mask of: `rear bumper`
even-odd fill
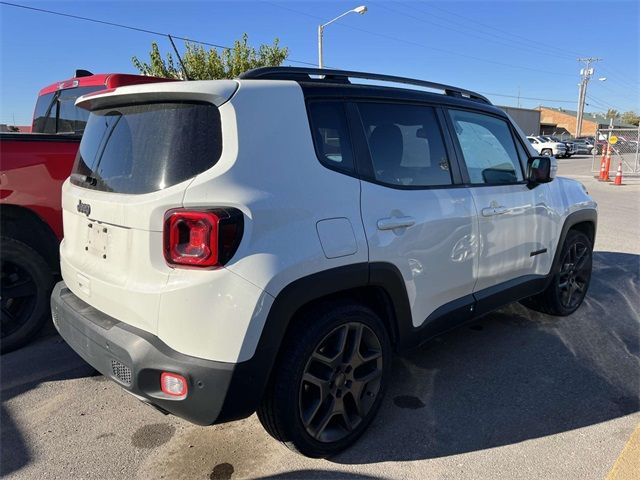
[[[111,379],[141,400],[162,410],[200,425],[208,425],[247,417],[255,411],[260,400],[261,388],[266,380],[264,368],[254,368],[257,362],[252,360],[235,364],[201,359],[176,352],[152,334],[123,323],[97,310],[80,299],[67,288],[64,282],[59,282],[54,289],[51,299],[53,322],[61,336],[84,360],[105,376]],[[188,380],[188,393],[185,399],[177,400],[163,393],[160,388],[160,376],[163,371],[178,373]]]

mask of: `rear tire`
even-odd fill
[[[569,230],[559,257],[559,264],[550,284],[542,293],[524,300],[520,302],[527,307],[547,314],[559,316],[567,316],[576,311],[582,303],[589,287],[592,269],[592,251],[593,247],[588,237],[583,233],[576,230]]]
[[[330,302],[305,313],[292,328],[284,342],[262,402],[257,412],[259,420],[270,435],[298,453],[315,458],[331,456],[349,447],[361,436],[376,414],[384,394],[391,361],[391,346],[383,321],[372,311],[363,305],[347,302]]]
[[[552,152],[553,153],[551,149],[544,149],[541,151],[541,155],[546,156],[552,156]]]
[[[1,266],[0,315],[0,352],[5,353],[17,349],[33,339],[50,316],[50,306],[49,301],[54,282],[54,277],[48,264],[40,254],[22,242],[6,237],[0,237]]]

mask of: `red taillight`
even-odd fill
[[[239,211],[232,209],[198,210],[174,209],[167,212],[165,219],[163,239],[164,243],[164,255],[167,262],[172,265],[203,268],[221,266],[229,260],[237,248],[242,235],[243,227],[243,216]]]
[[[162,392],[170,396],[181,399],[186,397],[188,392],[187,380],[181,375],[174,373],[166,372],[162,372],[160,377],[161,389]]]

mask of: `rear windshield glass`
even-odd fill
[[[187,103],[152,103],[109,108],[91,112],[75,162],[71,182],[85,188],[118,193],[139,194],[161,190],[191,178],[214,166],[221,154],[222,146],[220,116],[217,107],[211,104]]]

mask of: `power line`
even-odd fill
[[[428,14],[430,18],[435,18],[463,28],[461,30],[408,13],[393,9],[386,4],[375,2],[376,6],[406,17],[428,24],[451,31],[455,31],[464,35],[477,38],[495,43],[512,48],[527,49],[537,53],[541,53],[541,49],[539,44],[534,44],[530,40],[523,41],[504,34],[492,32],[487,32],[478,30],[478,23],[474,22],[473,26],[474,28],[473,33],[469,31],[469,26],[463,23],[454,21],[438,15],[420,9],[421,13]],[[572,59],[575,57],[560,53],[553,49],[553,55],[556,57],[562,57],[566,59]],[[415,6],[411,5],[411,10],[416,10]],[[501,31],[492,27],[488,27],[494,30]]]
[[[558,103],[577,103],[577,101],[562,100],[556,99],[549,99],[533,97],[527,97],[515,95],[511,95],[494,93],[481,91],[477,92],[486,95],[497,96],[502,97],[513,98],[517,98],[527,100],[532,100],[549,102]]]
[[[620,112],[621,110],[608,103],[605,101],[591,95],[586,95],[587,98],[599,104],[601,108],[610,108],[616,110]]]
[[[614,71],[609,68],[611,67],[603,66],[602,69],[605,73],[609,71],[610,75],[607,79],[607,81],[615,82],[624,87],[625,88],[635,89],[637,92],[638,86],[638,82],[628,81],[623,77],[619,75]]]
[[[530,67],[515,65],[457,52],[432,46],[382,33],[372,31],[349,25],[346,25],[340,22],[336,22],[336,24],[349,29],[376,36],[397,42],[417,46],[425,49],[471,59],[482,62],[503,66],[510,68],[521,69],[550,75],[567,76],[573,76],[572,74],[568,74],[551,71],[542,70]],[[321,21],[325,20],[324,18],[304,12],[269,1],[264,2],[282,9],[290,11],[294,13],[312,18]]]
[[[433,9],[440,11],[448,15],[470,22],[475,28],[479,25],[497,32],[500,34],[504,35],[504,31],[501,29],[494,26],[479,22],[475,19],[458,14],[436,6],[432,4],[428,5]],[[511,37],[519,38],[529,43],[539,46],[544,46],[550,49],[554,52],[556,51],[556,47],[552,45],[530,40],[523,36],[515,34],[510,34]],[[580,56],[580,53],[565,50],[566,53],[574,55],[570,57],[566,57],[572,59],[576,56]],[[438,18],[444,19],[454,24],[454,22],[443,17]],[[431,15],[434,13],[420,10]],[[412,3],[412,8],[416,8],[415,7]]]
[[[634,80],[624,74],[620,73],[613,69],[609,66],[607,66],[602,68],[606,70],[613,74],[615,79],[619,79],[618,80],[628,84],[631,86],[636,87],[638,86],[638,79]]]
[[[169,37],[170,34],[128,25],[76,15],[29,6],[0,1],[0,4],[13,7],[54,15],[70,18],[78,20],[96,23],[114,27],[126,29],[158,36]],[[171,34],[172,38],[221,49],[231,49],[232,47],[216,44],[209,42],[196,40]],[[313,66],[315,66],[315,63],[291,59],[285,59],[289,62]]]

